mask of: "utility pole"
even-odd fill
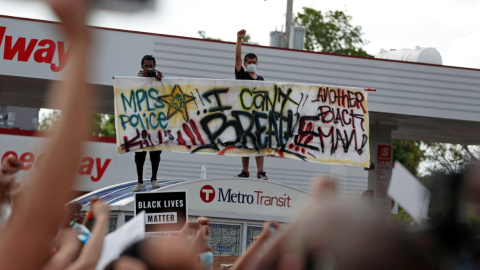
[[[290,36],[291,29],[292,25],[292,14],[293,4],[293,0],[287,0],[286,20],[285,28],[284,43],[284,48],[289,48]]]

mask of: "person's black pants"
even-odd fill
[[[143,183],[143,167],[146,159],[147,151],[142,151],[144,152],[135,152],[135,162],[136,166],[138,183]],[[160,156],[162,152],[161,150],[159,151],[148,151],[150,154],[150,158],[152,169],[152,175],[151,180],[156,180],[157,173],[159,165],[161,159]]]

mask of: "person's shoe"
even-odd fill
[[[266,174],[266,171],[262,170],[263,171],[258,171],[257,174],[257,178],[263,180],[268,180],[268,178]]]
[[[135,192],[145,189],[145,184],[141,183],[137,183],[133,189],[132,188],[132,192]]]
[[[237,175],[237,177],[244,178],[249,178],[250,175],[248,171],[245,171],[242,169],[241,173]]]
[[[153,188],[159,188],[162,186],[156,181],[158,180],[151,180],[152,189]]]

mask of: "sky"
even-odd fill
[[[303,7],[309,7],[325,12],[331,10],[340,10],[351,16],[353,25],[362,27],[363,37],[370,42],[362,48],[373,56],[383,49],[412,49],[416,47],[435,47],[440,53],[445,65],[480,69],[480,53],[478,44],[480,44],[480,0],[404,0],[400,1],[380,0],[341,0],[331,1],[309,0],[293,0],[293,15],[301,12]],[[236,32],[241,29],[246,29],[253,42],[266,46],[270,45],[270,31],[282,30],[285,24],[287,0],[245,0],[241,1],[225,0],[156,0],[156,8],[133,13],[128,13],[99,10],[93,12],[88,24],[96,26],[145,32],[199,38],[198,30],[206,31],[206,36],[232,42],[236,41]],[[12,16],[48,20],[57,20],[54,14],[41,2],[33,0],[0,0],[0,14]]]

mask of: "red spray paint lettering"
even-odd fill
[[[55,41],[48,39],[29,39],[28,41],[26,37],[20,37],[15,40],[12,36],[6,35],[7,27],[0,26],[0,48],[3,43],[3,60],[15,60],[23,62],[29,62],[33,53],[33,60],[38,63],[43,63],[50,64],[50,69],[54,72],[59,72],[64,68],[70,57],[71,53],[70,48],[66,49],[64,41]],[[58,56],[58,64],[54,63],[53,61],[56,51]]]

